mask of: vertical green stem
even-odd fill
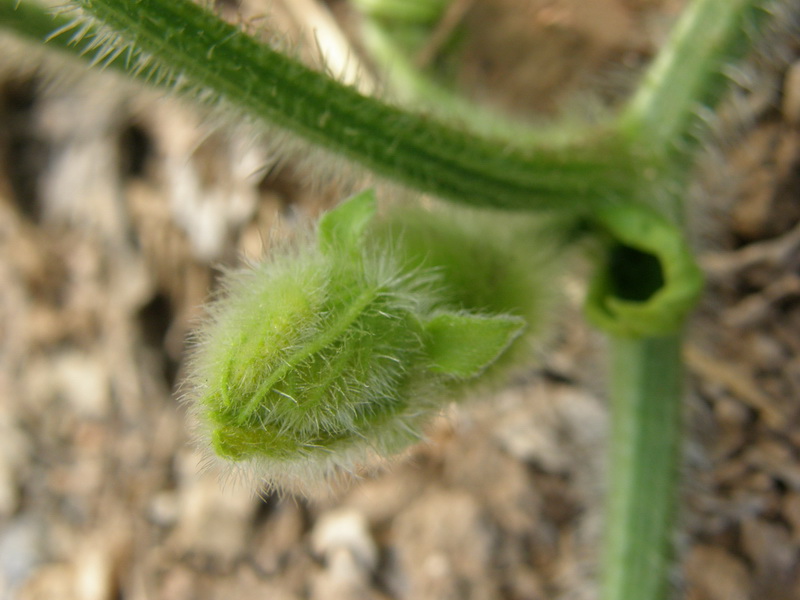
[[[603,570],[603,600],[663,600],[668,594],[668,572],[671,567],[672,532],[675,519],[682,422],[682,374],[680,356],[680,335],[655,338],[612,338],[612,369],[611,373],[612,415],[611,457],[606,540]]]

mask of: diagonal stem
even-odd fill
[[[411,113],[362,94],[261,43],[188,0],[76,0],[76,4],[103,24],[101,53],[130,45],[142,53],[139,60],[129,60],[131,71],[141,70],[142,60],[163,66],[167,84],[181,79],[244,112],[297,134],[301,138],[358,162],[381,175],[418,190],[470,204],[497,208],[591,212],[593,206],[610,202],[629,202],[645,168],[614,132],[589,130],[584,137],[564,143],[550,142],[530,145],[506,139],[480,136],[426,115]],[[7,5],[10,0],[0,0],[0,6]]]
[[[688,3],[656,58],[645,73],[642,81],[620,117],[620,127],[652,150],[673,152],[691,138],[693,128],[704,108],[714,106],[726,88],[727,79],[722,67],[748,50],[749,45],[748,32],[753,34],[768,12],[768,0],[694,0]]]

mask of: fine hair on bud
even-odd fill
[[[479,244],[480,258],[468,249],[474,232],[436,218],[416,232],[410,224],[423,222],[421,212],[408,221],[394,215],[398,228],[377,221],[373,192],[363,192],[322,217],[315,236],[274,251],[268,260],[225,273],[221,294],[209,304],[206,322],[197,330],[186,390],[201,438],[222,461],[253,470],[270,488],[304,492],[355,468],[375,455],[387,456],[420,439],[425,422],[504,359],[526,332],[538,331],[530,310],[515,305],[536,289],[519,290],[518,272],[505,270],[498,249]],[[470,283],[470,275],[483,280]]]

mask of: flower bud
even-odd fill
[[[435,234],[413,232],[412,220],[395,230],[375,226],[375,196],[369,192],[356,196],[322,218],[315,240],[278,254],[269,261],[225,275],[224,293],[210,305],[208,321],[200,328],[190,370],[188,395],[201,430],[216,455],[229,462],[256,466],[268,485],[298,489],[356,464],[372,453],[389,454],[420,438],[422,425],[456,392],[498,360],[527,327],[524,319],[510,311],[490,311],[492,302],[477,302],[468,290],[484,285],[492,298],[491,282],[459,283],[454,271],[469,267],[455,259],[453,252],[469,255],[463,238],[443,236],[444,245],[457,245],[449,251],[435,250]],[[422,246],[432,250],[423,259]],[[479,267],[474,276],[484,276]]]

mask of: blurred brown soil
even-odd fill
[[[84,74],[74,63],[39,57],[13,39],[0,39],[0,598],[102,600],[302,599],[537,600],[596,598],[607,416],[602,387],[603,344],[579,322],[570,306],[542,364],[498,395],[453,408],[430,428],[430,442],[411,449],[388,468],[320,499],[264,497],[201,466],[179,398],[187,333],[224,266],[269,253],[270,239],[289,234],[338,199],[335,187],[309,186],[303,168],[284,160],[265,170],[271,154],[243,128],[213,126],[193,107],[128,84],[113,74]],[[789,600],[800,597],[800,204],[800,43],[775,36],[770,55],[741,70],[738,88],[720,114],[715,143],[698,170],[692,215],[710,289],[690,329],[686,358],[689,372],[684,496],[675,577],[675,597],[696,600]],[[517,114],[548,114],[614,104],[635,81],[635,73],[652,55],[683,4],[678,0],[493,0],[472,2],[463,23],[468,35],[459,82],[472,97]],[[252,0],[225,9],[255,28],[266,3]],[[343,2],[330,2],[334,13],[351,36],[357,27]],[[278,5],[274,12],[287,29],[299,23]]]

